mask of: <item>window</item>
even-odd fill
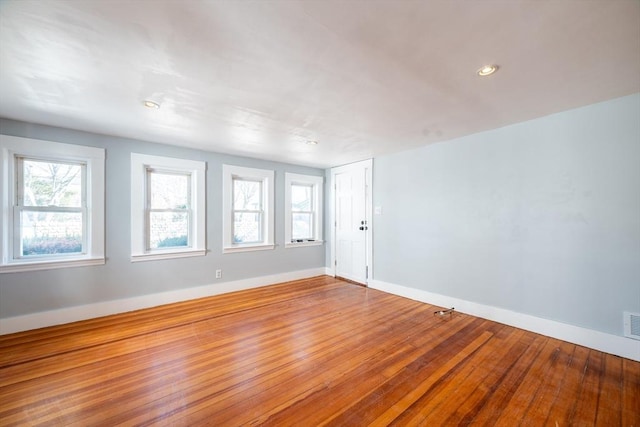
[[[151,169],[147,169],[147,203],[148,209],[147,213],[148,229],[146,244],[147,251],[162,248],[179,248],[190,247],[190,235],[189,231],[192,220],[191,197],[191,174],[185,173],[165,172]]]
[[[206,254],[205,237],[205,181],[206,163],[203,162],[131,153],[131,176],[132,180],[131,201],[131,233],[132,261],[141,261],[192,256],[201,256]]]
[[[322,199],[323,177],[285,173],[285,247],[296,247],[322,244],[323,229],[322,224]]]
[[[104,149],[0,135],[0,162],[2,166],[0,177],[0,187],[3,215],[1,230],[0,272],[15,272],[88,265],[104,264]]]
[[[17,197],[14,209],[16,238],[14,238],[14,258],[25,258],[68,253],[81,254],[86,250],[86,169],[86,163],[72,163],[15,156],[16,167]]]
[[[274,171],[223,165],[223,253],[242,251],[274,249],[274,191],[273,187]]]
[[[262,219],[264,215],[263,196],[263,182],[238,178],[233,178],[233,218],[232,228],[233,244],[254,244],[263,242],[263,232]]]

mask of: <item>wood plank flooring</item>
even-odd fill
[[[434,316],[435,307],[323,276],[308,279],[0,337],[0,426],[44,425],[65,426],[163,425],[380,426],[388,425],[409,426],[640,426],[640,363],[459,313],[442,318]]]

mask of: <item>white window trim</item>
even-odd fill
[[[274,178],[275,174],[273,170],[267,170],[236,166],[223,164],[223,253],[230,253],[250,251],[267,250],[274,249],[275,245],[274,240],[274,205]],[[242,244],[233,243],[232,234],[233,210],[233,181],[234,177],[261,181],[263,185],[264,217],[263,242],[258,243]]]
[[[285,248],[289,248],[309,246],[317,246],[323,244],[323,191],[324,178],[320,176],[314,176],[290,173],[285,173]],[[292,221],[291,198],[291,187],[293,184],[304,185],[309,185],[313,187],[312,193],[314,210],[314,231],[313,229],[314,241],[307,240],[302,242],[292,242]]]
[[[148,261],[199,256],[204,256],[206,252],[206,197],[205,186],[206,162],[135,153],[131,153],[131,262]],[[145,242],[146,236],[145,207],[147,198],[146,185],[147,168],[174,172],[191,174],[191,206],[192,210],[191,247],[187,248],[178,248],[174,247],[160,250],[147,251]]]
[[[0,273],[7,273],[64,268],[105,264],[105,196],[105,149],[4,135],[0,135],[0,189],[0,203],[2,210],[2,223],[0,227]],[[51,258],[41,257],[34,259],[14,258],[12,239],[14,232],[13,204],[16,196],[15,175],[15,156],[34,157],[52,160],[81,162],[86,164],[86,195],[87,199],[86,254],[57,255]]]

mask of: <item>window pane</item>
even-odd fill
[[[150,212],[150,222],[149,227],[150,231],[149,242],[149,249],[154,249],[172,247],[184,247],[188,246],[189,214],[186,212]]]
[[[23,206],[45,206],[82,207],[82,165],[23,159]]]
[[[312,203],[313,185],[295,185],[295,184],[291,186],[291,205],[292,211],[311,211],[313,207],[312,208]]]
[[[234,213],[233,243],[255,243],[262,242],[261,217],[263,216],[259,213]]]
[[[189,204],[190,192],[190,176],[185,174],[173,174],[153,172],[149,173],[150,183],[150,203],[152,209],[187,209]]]
[[[82,213],[78,212],[33,212],[23,211],[21,214],[21,223],[20,236],[22,248],[22,256],[28,256],[50,254],[59,254],[82,253],[82,240],[83,224]]]
[[[311,213],[292,213],[292,239],[313,239],[312,224],[313,219]]]
[[[234,210],[262,210],[262,181],[253,181],[237,179],[233,179]]]

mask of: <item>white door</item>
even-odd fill
[[[371,213],[371,183],[372,161],[368,160],[332,169],[332,181],[334,185],[334,244],[333,248],[335,275],[363,284],[367,284],[371,267],[371,238],[372,234]]]

